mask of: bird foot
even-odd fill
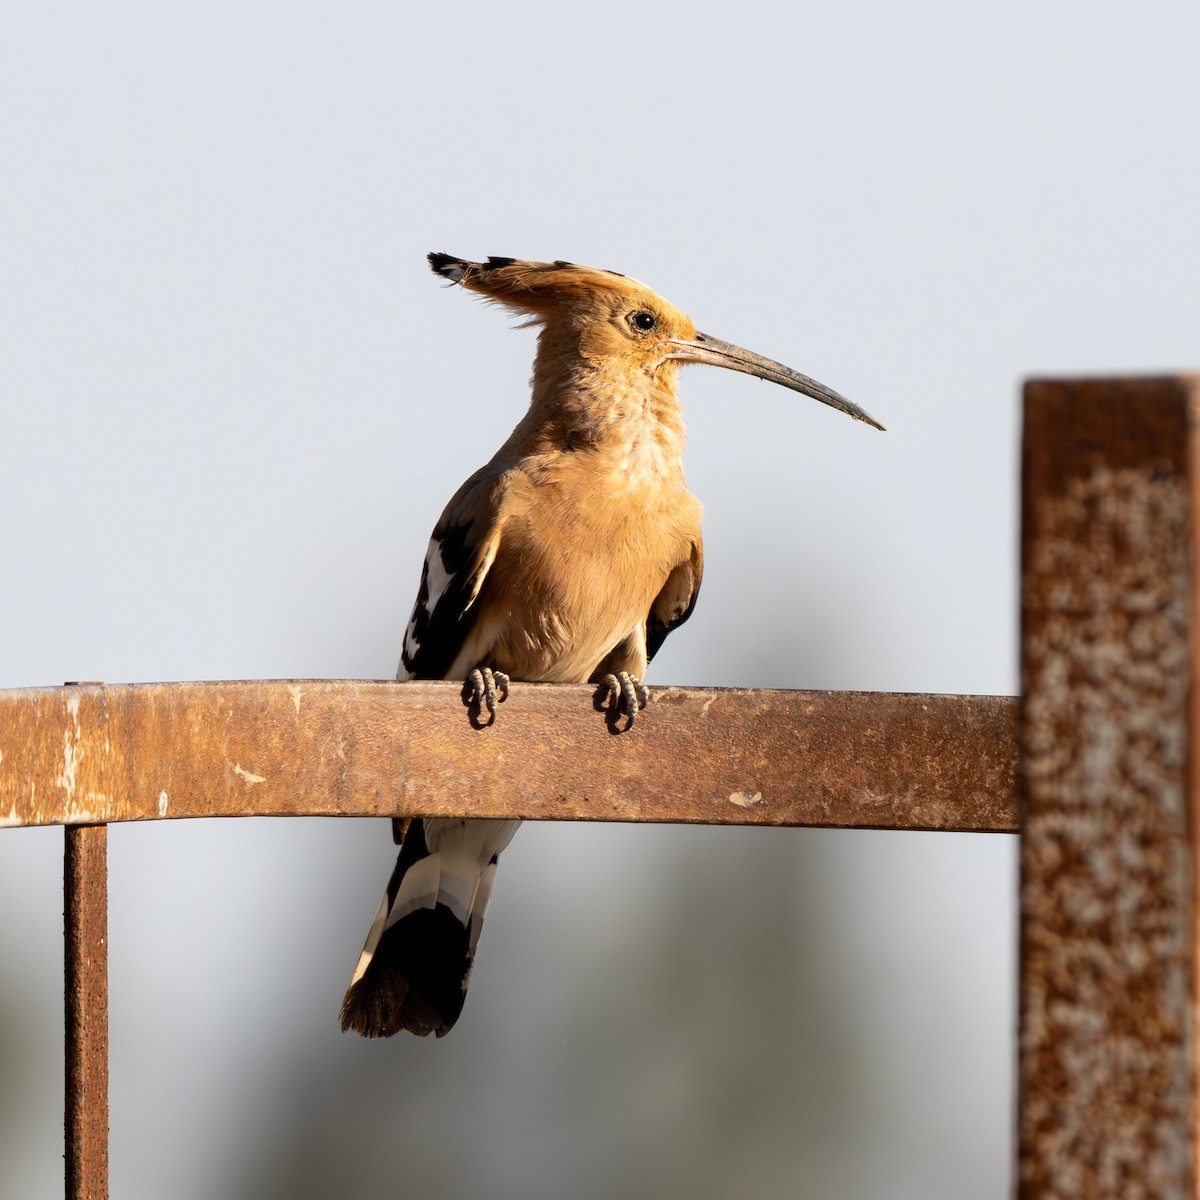
[[[469,674],[464,684],[462,694],[463,701],[472,711],[472,716],[476,721],[485,708],[489,715],[486,725],[491,725],[495,720],[498,702],[502,702],[508,698],[510,679],[508,674],[485,667],[473,669]]]
[[[622,671],[604,676],[600,683],[600,691],[608,701],[613,715],[622,714],[626,716],[625,730],[631,727],[639,710],[647,706],[649,698],[649,690],[639,679],[626,672]]]

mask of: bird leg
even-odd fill
[[[649,690],[639,679],[625,671],[607,674],[601,681],[601,687],[607,689],[609,700],[615,711],[623,714],[627,717],[626,730],[632,725],[639,710],[647,706],[649,698]]]
[[[465,681],[462,694],[464,703],[470,707],[477,716],[485,707],[490,717],[486,723],[490,726],[495,720],[498,702],[502,702],[508,698],[510,679],[506,673],[486,667],[472,669]]]

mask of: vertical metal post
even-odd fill
[[[65,827],[64,893],[65,905],[65,1179],[67,1200],[106,1200],[108,1193],[108,1077],[107,886],[106,825]]]
[[[1019,1194],[1022,1199],[1074,1196],[1093,1200],[1195,1196],[1193,999],[1196,957],[1193,917],[1192,789],[1200,740],[1192,735],[1189,695],[1195,673],[1193,539],[1196,483],[1189,448],[1198,381],[1173,379],[1030,383],[1025,392],[1022,558],[1022,778]]]

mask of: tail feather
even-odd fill
[[[493,882],[497,858],[520,822],[473,819],[412,821],[342,1005],[341,1027],[369,1037],[390,1036],[404,1029],[419,1036],[447,1034],[461,1014],[474,953]]]

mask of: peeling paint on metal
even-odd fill
[[[67,794],[68,800],[74,796],[76,784],[75,776],[76,760],[76,742],[73,738],[71,730],[65,730],[64,735],[63,766],[62,770],[58,776],[57,783]]]
[[[78,686],[70,686],[65,689],[65,707],[71,719],[70,724],[63,732],[63,766],[56,782],[65,793],[67,806],[71,808],[76,789],[76,770],[82,757],[81,738],[81,728],[79,716],[81,694]]]
[[[729,802],[742,808],[749,808],[757,804],[762,802],[762,792],[756,792],[752,793],[744,790],[731,793],[728,798]]]

